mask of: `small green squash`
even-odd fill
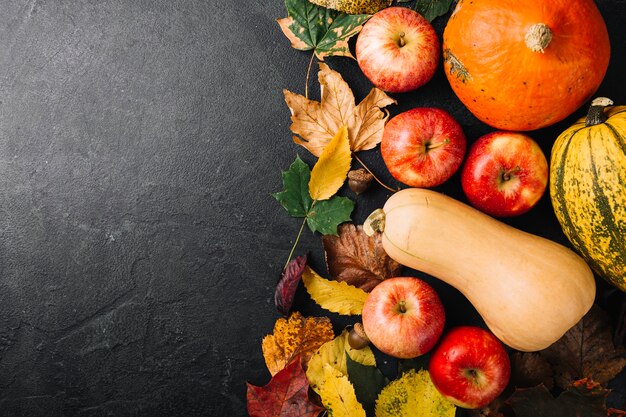
[[[626,293],[626,106],[610,106],[614,103],[606,98],[596,98],[591,104],[587,117],[579,120],[559,136],[553,146],[551,154],[550,181],[550,196],[556,216],[565,234],[571,243],[597,274]]]

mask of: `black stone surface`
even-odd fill
[[[286,15],[282,1],[166,0],[0,0],[0,416],[246,416],[245,381],[261,386],[270,380],[261,353],[261,340],[279,316],[273,305],[273,288],[300,225],[269,196],[282,187],[280,174],[299,153],[311,165],[314,161],[306,151],[292,143],[282,89],[302,93],[310,54],[292,49],[274,21]],[[626,34],[626,1],[602,0],[597,1],[610,29],[613,53],[609,71],[599,93],[626,104]],[[470,115],[451,92],[441,69],[431,83],[414,93],[399,95],[392,114],[417,106],[438,106],[447,110],[461,122],[470,141],[491,130]],[[565,242],[545,197],[533,212],[508,222],[527,231]],[[466,301],[453,289],[432,280],[445,299],[450,325],[480,320]],[[371,87],[353,60],[331,57],[327,63],[342,73],[360,101]],[[357,206],[353,220],[359,223],[389,195],[380,187],[356,198]],[[320,236],[305,232],[297,252],[310,252],[313,268],[324,271]],[[582,114],[582,110],[564,122],[533,134],[547,153],[556,134]],[[361,155],[386,182],[393,184],[376,150]],[[620,303],[621,296],[600,283],[599,301],[610,307]],[[295,306],[305,314],[320,314],[301,290]],[[439,189],[462,199],[457,176]],[[434,21],[440,35],[445,24],[445,17]],[[313,98],[319,93],[315,77],[310,84]],[[344,319],[333,316],[338,330]]]

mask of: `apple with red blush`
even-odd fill
[[[362,325],[366,336],[377,349],[386,354],[398,358],[414,358],[431,350],[442,334],[445,322],[445,312],[441,301],[435,289],[426,282],[420,279],[411,277],[396,277],[386,279],[376,286],[368,295],[365,301],[362,312]]]
[[[460,168],[466,151],[466,138],[460,125],[447,111],[437,108],[419,107],[400,113],[389,120],[384,129],[381,144],[381,154],[384,162],[392,176],[397,180],[411,187],[432,188],[445,182]]]
[[[463,190],[470,204],[482,211],[495,217],[510,217],[524,214],[536,205],[545,192],[548,180],[548,163],[544,153],[536,141],[526,134],[507,131],[496,131],[482,136],[476,140],[470,148],[464,165],[461,171],[461,182]]]
[[[438,66],[440,58],[440,42],[434,29],[427,19],[415,11],[406,7],[395,6],[384,9],[374,14],[363,27],[356,41],[356,58],[359,66],[366,77],[377,87],[387,92],[394,93],[400,93],[415,90],[428,82],[434,74]]]
[[[510,378],[511,370],[509,357],[502,343],[490,332],[482,328],[474,326],[460,326],[454,328],[442,337],[439,343],[431,354],[428,369],[433,384],[442,395],[457,406],[469,409],[483,408],[497,398],[504,390],[508,384]]]

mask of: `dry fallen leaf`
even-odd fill
[[[325,63],[320,63],[320,69],[318,76],[321,89],[321,101],[312,100],[284,89],[285,100],[291,112],[292,124],[290,128],[293,133],[300,137],[294,137],[295,143],[303,146],[316,156],[319,157],[326,146],[334,137],[342,125],[347,127],[351,152],[373,149],[382,141],[383,129],[389,115],[380,109],[397,102],[378,88],[373,88],[367,96],[356,107],[354,94],[338,72],[332,70]]]
[[[613,342],[611,325],[609,315],[595,304],[586,315],[560,339],[541,353],[551,364],[555,372],[555,381],[560,387],[565,388],[573,381],[582,378],[591,378],[604,386],[618,374],[626,365],[624,355],[626,351],[623,347],[616,347]]]
[[[550,390],[554,387],[553,371],[548,361],[540,353],[534,352],[514,352],[511,356],[511,384],[518,388],[530,388],[542,384]]]
[[[262,349],[264,358],[269,371],[273,376],[287,366],[296,356],[300,355],[304,367],[318,348],[328,341],[333,340],[334,334],[331,321],[326,317],[304,317],[297,311],[290,315],[288,319],[280,317],[275,324],[273,334],[266,336],[262,342]]]
[[[401,265],[390,258],[385,252],[382,246],[382,234],[378,233],[371,237],[365,234],[361,225],[357,226],[347,223],[339,226],[338,236],[323,236],[323,244],[326,255],[326,261],[329,273],[335,280],[344,282],[369,292],[384,279],[399,275],[402,269]]]

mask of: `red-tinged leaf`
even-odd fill
[[[298,356],[286,368],[275,374],[267,385],[260,387],[247,383],[247,406],[250,417],[317,417],[323,408],[311,402],[308,395],[309,383]]]
[[[282,314],[286,316],[289,314],[298,285],[301,280],[302,275],[308,259],[308,255],[301,255],[290,261],[283,271],[280,279],[276,287],[274,300],[277,310]]]

